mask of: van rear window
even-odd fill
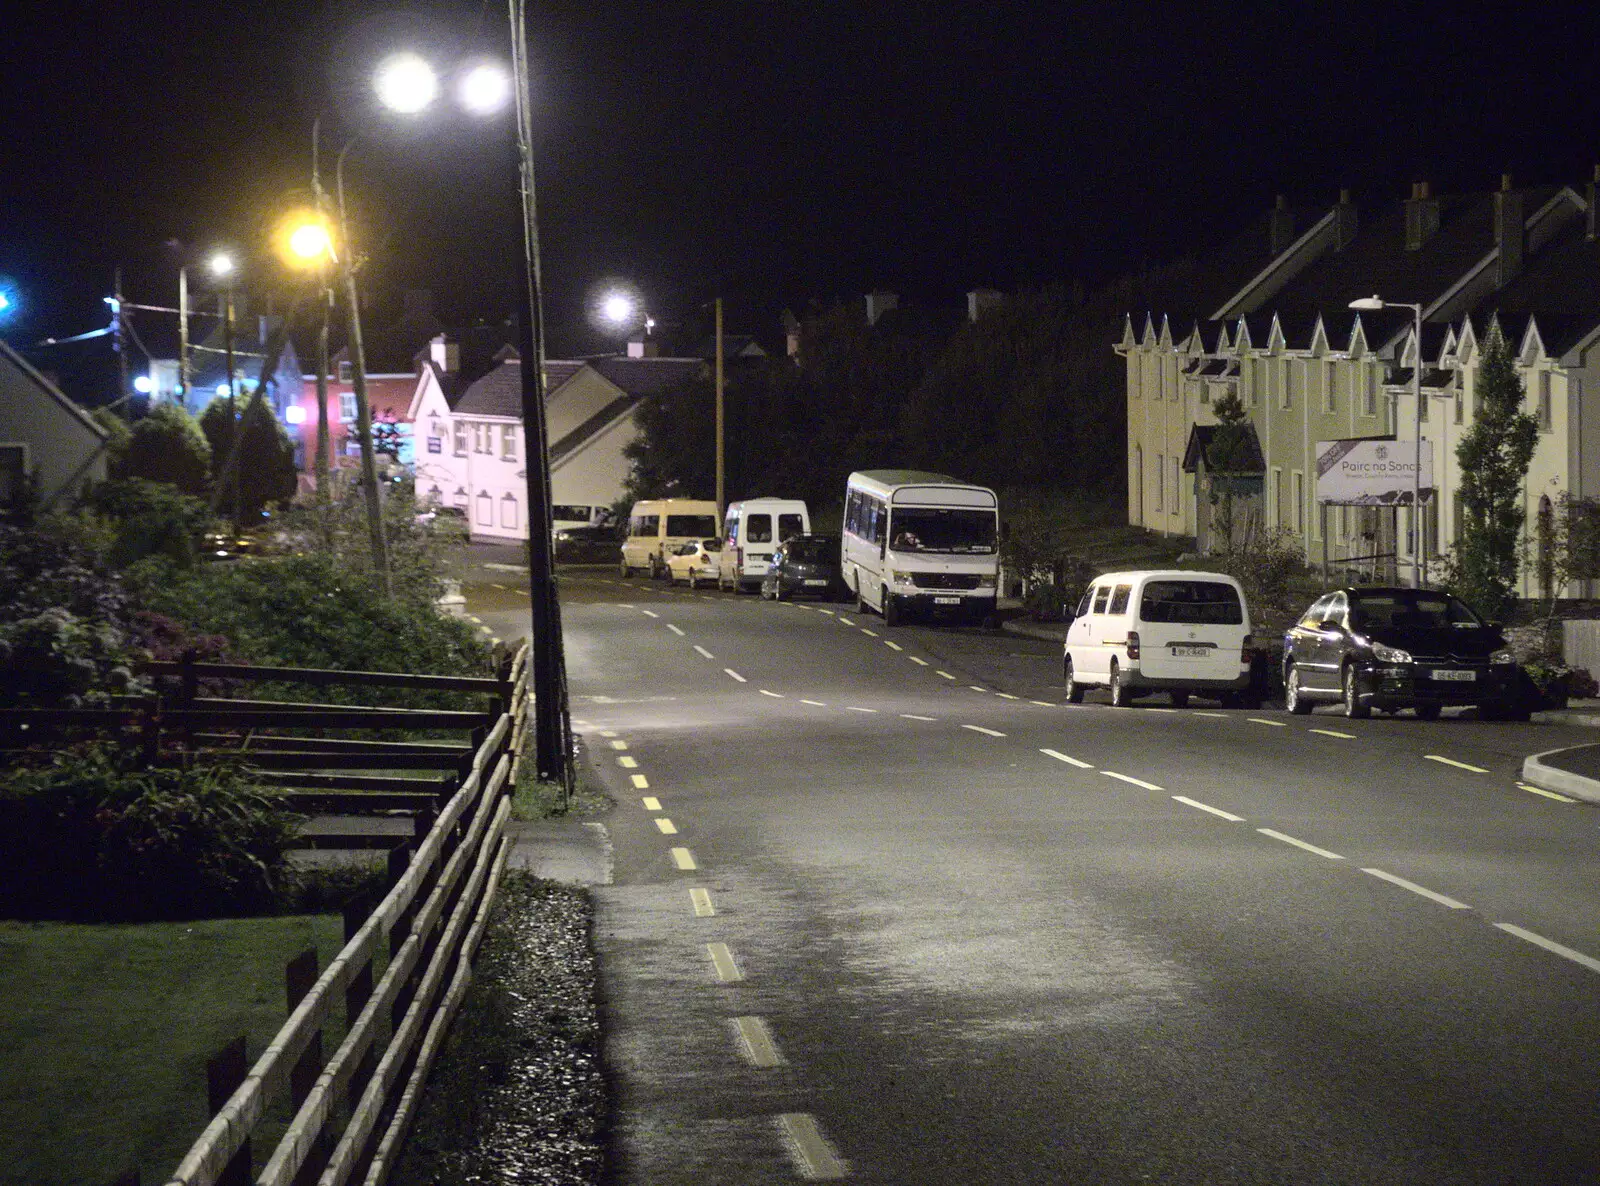
[[[717,531],[716,519],[714,515],[668,515],[666,533],[667,537],[707,537],[715,535]]]
[[[1144,587],[1140,616],[1143,621],[1154,623],[1243,624],[1243,608],[1236,589],[1231,585],[1213,581],[1162,580],[1148,582]]]

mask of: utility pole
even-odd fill
[[[329,336],[331,310],[334,300],[334,292],[328,280],[325,262],[319,269],[321,315],[317,347],[316,387],[318,410],[318,437],[314,466],[318,505],[326,517],[332,501],[330,452],[331,448],[328,402]],[[324,521],[322,529],[326,536],[331,530],[331,524]]]
[[[117,358],[118,374],[117,396],[113,406],[121,408],[123,419],[131,419],[132,410],[127,401],[130,393],[127,358],[127,342],[120,266],[114,270],[114,292],[111,303],[113,314],[113,348]]]
[[[230,448],[236,449],[240,430],[237,414],[234,345],[234,321],[235,315],[234,288],[231,269],[226,279],[224,329],[225,364],[228,393],[227,415],[228,419]],[[230,478],[231,510],[232,522],[235,534],[240,530],[240,490],[237,467]]]
[[[188,288],[186,267],[180,265],[178,279],[179,366],[180,406],[187,410],[190,405],[191,380],[188,311]]]
[[[716,490],[715,494],[719,526],[725,511],[724,403],[724,356],[723,303],[720,295],[715,298],[715,372]]]

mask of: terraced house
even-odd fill
[[[1248,412],[1249,463],[1237,482],[1251,521],[1294,533],[1310,561],[1357,574],[1416,580],[1424,561],[1452,545],[1462,514],[1455,449],[1476,416],[1475,387],[1485,336],[1497,328],[1512,346],[1541,437],[1524,489],[1530,525],[1563,493],[1600,497],[1600,244],[1596,238],[1596,184],[1517,190],[1506,177],[1497,191],[1437,197],[1422,183],[1402,202],[1361,211],[1345,193],[1333,207],[1306,215],[1283,204],[1219,255],[1193,306],[1129,316],[1116,349],[1126,360],[1129,522],[1167,533],[1196,536],[1203,551],[1213,542],[1215,515],[1201,483],[1217,398],[1236,391]],[[1376,506],[1326,502],[1318,497],[1318,443],[1362,438],[1410,466],[1420,425],[1420,438],[1432,459],[1432,496],[1425,487],[1421,517],[1414,515],[1409,487]],[[1376,295],[1385,301],[1421,304],[1421,342],[1410,308],[1352,312],[1350,302]],[[1536,566],[1528,566],[1523,592],[1533,596]],[[1414,367],[1420,367],[1420,410],[1414,394]]]

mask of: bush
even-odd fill
[[[50,609],[63,609],[75,617],[125,627],[132,608],[123,586],[104,564],[103,555],[112,538],[101,530],[101,522],[91,517],[58,515],[45,518],[35,529],[0,523],[0,623],[32,618]]]
[[[1305,556],[1294,532],[1285,528],[1272,528],[1258,531],[1230,550],[1206,558],[1207,565],[1234,577],[1243,587],[1254,618],[1272,614],[1292,613],[1302,608],[1295,599],[1295,578],[1305,572]]]
[[[34,617],[0,625],[0,664],[9,674],[0,691],[0,704],[27,707],[79,708],[105,704],[112,694],[136,694],[146,689],[132,674],[131,664],[138,657],[122,632],[108,622],[77,618],[69,610],[48,609]]]
[[[213,521],[208,504],[165,483],[132,477],[102,483],[90,492],[84,504],[109,522],[114,533],[108,559],[113,568],[121,569],[152,555],[162,555],[181,568],[193,564],[200,539]]]
[[[119,442],[112,454],[110,472],[113,479],[131,479],[171,486],[188,495],[198,495],[206,492],[212,455],[210,446],[194,417],[177,404],[165,403],[158,405],[133,426],[126,440]]]
[[[205,917],[258,912],[273,905],[298,818],[236,766],[220,764],[186,769],[132,769],[126,756],[102,745],[59,753],[48,768],[10,771],[0,778],[0,912],[12,917],[115,921]]]

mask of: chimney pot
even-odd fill
[[[1509,173],[1502,173],[1500,186],[1501,192],[1510,192],[1512,188],[1512,175]]]
[[[1350,204],[1351,200],[1351,190],[1348,188],[1341,188],[1339,192],[1339,203],[1345,205]]]
[[[1526,231],[1523,213],[1523,195],[1507,187],[1494,195],[1494,223],[1498,252],[1497,287],[1504,287],[1521,271],[1526,251]],[[1508,174],[1503,177],[1503,182],[1510,182]]]
[[[1427,181],[1414,183],[1412,199],[1405,204],[1405,222],[1406,250],[1411,251],[1419,250],[1439,229],[1440,219],[1439,202],[1431,197],[1431,187]]]
[[[898,308],[898,295],[892,292],[880,291],[875,291],[865,296],[866,316],[869,325],[874,325],[884,312]]]
[[[976,322],[983,314],[997,305],[1004,299],[1004,294],[994,289],[982,288],[971,290],[967,294],[969,322]]]
[[[1288,205],[1286,195],[1282,194],[1277,194],[1275,201],[1275,208],[1279,210],[1288,210]]]

